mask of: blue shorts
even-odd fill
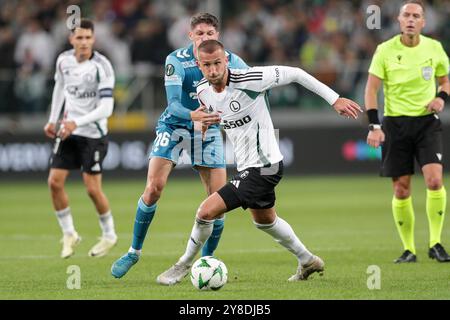
[[[156,137],[153,143],[150,157],[158,157],[167,159],[172,161],[175,165],[188,164],[192,166],[197,166],[215,168],[225,168],[225,160],[222,135],[218,127],[209,128],[206,133],[206,137],[203,142],[201,132],[196,131],[163,123],[158,123],[156,130]]]

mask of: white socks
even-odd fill
[[[254,222],[257,228],[271,235],[274,239],[277,242],[287,249],[292,253],[298,258],[300,264],[303,265],[309,262],[314,255],[309,251],[305,247],[296,235],[290,225],[285,221],[278,216],[275,221],[271,224],[259,224]]]
[[[71,213],[70,206],[62,210],[56,211],[56,216],[58,220],[60,226],[64,235],[73,235],[75,232],[75,230]],[[108,212],[99,216],[99,222],[102,232],[102,236],[110,240],[115,241],[117,238],[114,227],[114,223],[111,211]]]
[[[116,236],[114,225],[114,221],[112,216],[111,211],[106,212],[106,213],[99,215],[99,223],[102,230],[102,237],[106,238],[110,240],[115,241],[117,238],[117,234]]]
[[[179,259],[179,263],[187,265],[191,265],[195,257],[212,233],[213,229],[214,220],[203,220],[196,217],[196,218],[187,246],[186,250],[182,257]]]
[[[274,239],[298,258],[300,264],[304,265],[310,261],[313,256],[313,254],[309,251],[306,248],[298,238],[289,224],[278,216],[272,224],[259,224],[254,222],[257,228],[271,235]],[[214,220],[203,220],[196,217],[196,219],[185,252],[178,262],[179,263],[187,265],[191,265],[195,257],[212,233]]]
[[[60,226],[64,235],[72,235],[75,233],[75,229],[73,223],[70,207],[55,212]]]

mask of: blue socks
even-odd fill
[[[138,204],[134,226],[133,235],[132,248],[135,250],[141,250],[147,233],[147,231],[155,213],[157,207],[156,203],[148,207],[140,197]],[[202,256],[212,256],[218,245],[222,232],[224,228],[224,218],[220,219],[216,219],[214,222],[213,230],[211,235],[205,244],[202,249]]]
[[[201,255],[204,256],[212,256],[217,247],[221,237],[222,232],[224,228],[224,218],[220,219],[216,219],[214,222],[213,230],[211,235],[203,246]]]
[[[133,235],[132,248],[136,250],[141,250],[147,233],[148,228],[153,218],[156,208],[156,203],[148,207],[144,202],[141,197],[138,202],[138,205],[136,213],[136,217],[134,225]]]

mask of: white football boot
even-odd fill
[[[314,257],[306,264],[299,266],[296,273],[288,279],[288,281],[292,281],[307,280],[309,276],[315,272],[318,272],[320,276],[322,276],[324,271],[324,265],[325,265],[323,261],[320,257],[316,256],[312,256]]]
[[[68,258],[74,254],[74,248],[81,242],[81,238],[76,231],[74,233],[69,235],[65,234],[62,239],[61,241],[63,244],[63,248],[61,254],[61,258],[65,259]]]
[[[182,263],[177,263],[157,277],[157,283],[168,286],[177,284],[178,283],[190,272],[190,265],[180,264]]]
[[[99,242],[92,247],[88,253],[89,256],[94,257],[101,257],[107,254],[117,243],[117,238],[113,239],[107,238],[105,237],[101,237]]]

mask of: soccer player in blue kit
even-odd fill
[[[189,37],[192,42],[190,46],[176,50],[167,56],[165,67],[165,84],[168,106],[159,119],[156,129],[156,136],[150,156],[146,187],[138,202],[131,246],[127,253],[113,263],[111,270],[112,275],[117,278],[122,278],[139,259],[146,234],[155,213],[158,201],[172,169],[177,164],[183,148],[190,153],[192,166],[197,170],[208,195],[213,194],[226,184],[226,173],[222,138],[218,124],[220,119],[218,114],[205,112],[199,105],[197,98],[196,87],[203,76],[196,63],[197,48],[203,41],[212,39],[216,41],[219,37],[218,26],[218,18],[208,13],[200,13],[191,18]],[[223,216],[215,220],[213,231],[202,250],[202,256],[212,255],[218,244],[224,225]],[[244,69],[248,68],[241,58],[231,53],[227,52],[231,68]],[[194,122],[210,125],[203,138],[201,131],[194,130]]]

